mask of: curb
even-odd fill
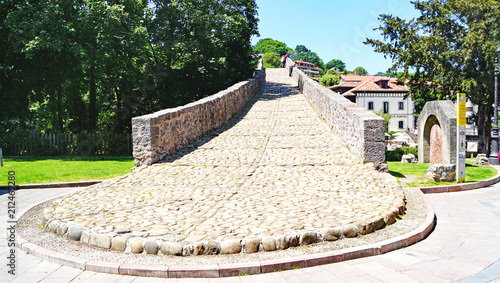
[[[418,188],[425,194],[443,193],[458,192],[472,190],[490,186],[500,182],[500,167],[496,166],[495,168],[498,170],[498,174],[496,176],[489,179],[476,182],[462,184],[450,185],[439,186],[429,187],[424,187]]]
[[[236,276],[243,274],[249,275],[294,269],[299,267],[303,268],[345,261],[353,259],[378,255],[409,246],[424,239],[433,230],[435,222],[435,214],[433,208],[421,190],[418,191],[426,206],[427,210],[427,217],[418,228],[411,232],[391,239],[368,245],[328,252],[287,258],[253,262],[189,266],[144,265],[138,264],[125,264],[100,261],[76,257],[49,250],[31,243],[20,237],[16,242],[16,247],[39,258],[60,264],[81,269],[112,274],[168,278],[214,278]]]
[[[63,183],[59,183],[37,184],[16,185],[17,189],[41,189],[56,188],[60,188],[81,187],[85,187],[97,184],[98,184],[104,181],[101,180],[92,180],[88,181],[70,182]],[[2,190],[6,190],[10,188],[9,186],[0,186],[1,191]]]

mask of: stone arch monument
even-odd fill
[[[435,164],[439,163],[452,164],[456,163],[456,139],[457,135],[456,131],[457,119],[456,108],[454,102],[447,100],[442,101],[432,101],[426,103],[417,121],[418,127],[418,162]]]

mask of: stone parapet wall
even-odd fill
[[[177,148],[187,145],[207,133],[225,123],[245,105],[251,97],[258,93],[261,83],[265,76],[265,69],[262,68],[262,61],[260,61],[258,69],[253,78],[236,84],[218,93],[189,104],[175,108],[167,109],[150,114],[132,118],[133,154],[136,166],[146,165],[150,165],[162,159],[163,157]]]
[[[385,134],[384,119],[350,101],[341,95],[322,86],[298,69],[294,67],[292,75],[297,82],[300,90],[305,95],[320,117],[322,118],[338,137],[344,141],[352,153],[359,157],[362,162],[385,163]],[[294,62],[288,58],[287,63],[287,67]]]

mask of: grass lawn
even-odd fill
[[[397,162],[388,162],[389,173],[394,176],[406,187],[421,187],[443,185],[456,184],[456,182],[437,182],[429,180],[424,177],[426,171],[429,166],[429,163],[420,163],[412,164]],[[497,170],[490,166],[477,166],[474,159],[466,159],[466,182],[474,182],[488,179],[497,175]]]
[[[0,168],[0,185],[7,185],[8,182],[7,177],[9,171],[15,171],[16,185],[29,184],[63,182],[74,182],[79,181],[108,179],[129,173],[134,166],[134,162],[132,157],[43,157],[39,158],[4,158],[4,166]]]

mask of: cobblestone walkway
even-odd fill
[[[52,212],[54,217],[70,224],[81,224],[99,233],[106,233],[130,230],[134,236],[148,237],[160,240],[194,242],[205,240],[223,240],[253,236],[278,236],[293,230],[311,230],[368,220],[381,215],[390,209],[397,198],[403,198],[403,193],[395,179],[388,174],[382,174],[361,163],[332,133],[299,91],[285,69],[268,69],[265,82],[260,92],[236,118],[220,129],[206,136],[195,143],[168,156],[160,163],[137,170],[130,174],[101,183],[63,199]]]

